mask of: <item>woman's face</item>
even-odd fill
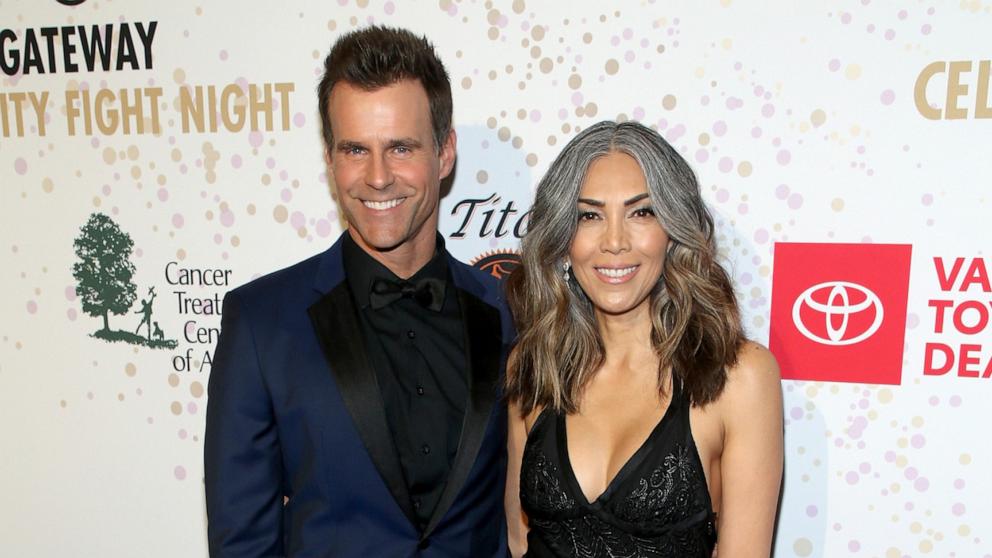
[[[650,199],[644,175],[635,159],[625,153],[613,152],[592,161],[582,184],[577,205],[578,225],[570,249],[572,273],[594,306],[598,314],[620,315],[649,309],[648,299],[661,274],[669,239],[657,218]]]

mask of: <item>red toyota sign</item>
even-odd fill
[[[775,247],[769,347],[779,361],[783,379],[883,384],[900,384],[901,378],[911,252],[911,245],[866,244],[777,243]]]

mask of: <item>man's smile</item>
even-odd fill
[[[391,209],[398,206],[406,200],[405,196],[400,198],[396,198],[389,200],[382,201],[362,200],[364,206],[370,209],[381,211]]]

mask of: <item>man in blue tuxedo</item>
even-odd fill
[[[210,554],[214,557],[307,557],[506,556],[505,525],[502,503],[505,475],[505,409],[500,402],[500,383],[512,326],[493,279],[450,257],[437,230],[441,181],[451,173],[456,154],[449,78],[427,39],[396,28],[371,27],[341,36],[325,60],[325,73],[318,88],[324,138],[339,205],[350,227],[329,250],[288,268],[263,277],[230,292],[224,300],[222,330],[210,376],[205,445],[205,476]]]

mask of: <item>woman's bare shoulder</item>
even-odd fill
[[[755,406],[763,406],[781,399],[781,378],[777,361],[769,350],[761,344],[751,341],[746,341],[739,350],[736,364],[728,370],[728,380],[719,401],[726,411],[736,414],[746,414],[752,411]]]
[[[510,401],[507,406],[508,415],[511,422],[523,426],[523,430],[528,436],[537,419],[543,410],[540,406],[534,408],[525,414],[522,412],[522,408],[518,402]]]

